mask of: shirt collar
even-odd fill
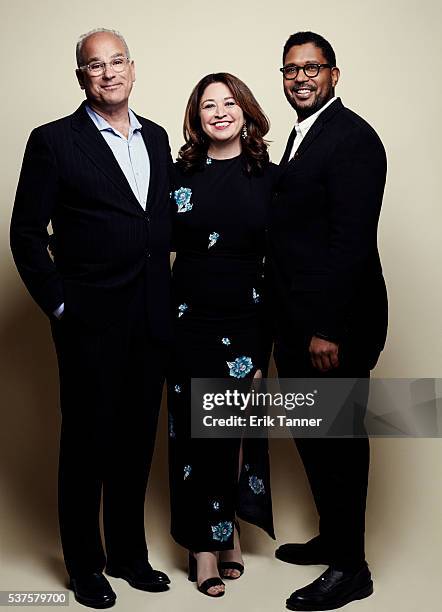
[[[322,112],[337,99],[336,95],[323,106],[317,111],[313,114],[302,121],[298,123],[297,121],[295,124],[296,132],[301,134],[304,137],[315,121]]]
[[[87,112],[89,116],[100,131],[104,131],[106,130],[111,131],[117,135],[121,137],[123,136],[109,124],[102,116],[97,113],[86,104],[85,107]],[[130,124],[129,135],[129,139],[136,130],[140,130],[142,126],[132,110],[129,107],[128,112]]]

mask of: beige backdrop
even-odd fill
[[[389,173],[380,227],[380,249],[390,297],[390,323],[388,343],[374,374],[387,377],[441,377],[442,353],[440,314],[442,309],[440,229],[442,225],[440,127],[441,4],[436,0],[333,0],[312,3],[283,0],[202,1],[132,0],[59,1],[1,0],[1,147],[0,270],[2,285],[0,308],[1,369],[0,482],[0,589],[60,589],[64,575],[57,534],[56,509],[56,473],[58,426],[56,364],[47,321],[29,297],[17,275],[9,251],[8,232],[11,209],[26,139],[32,127],[71,113],[83,99],[74,77],[74,47],[79,34],[98,26],[117,28],[126,36],[138,73],[130,105],[139,113],[159,122],[168,130],[174,154],[180,145],[183,110],[190,90],[204,73],[226,70],[247,81],[271,120],[271,158],[278,162],[295,118],[282,93],[280,72],[282,46],[290,33],[304,28],[320,32],[334,44],[342,74],[338,90],[345,104],[366,118],[380,134],[389,155]],[[386,611],[399,606],[402,612],[413,612],[426,603],[430,610],[438,609],[442,540],[441,516],[442,450],[440,440],[373,440],[367,527],[367,553],[376,581],[376,595],[350,608]],[[274,544],[252,527],[243,528],[247,572],[241,580],[229,585],[227,596],[215,604],[195,591],[183,576],[184,555],[169,537],[164,413],[148,494],[147,523],[153,562],[169,572],[175,581],[170,593],[153,595],[134,591],[121,581],[112,581],[119,594],[117,608],[139,610],[206,610],[209,604],[225,610],[283,610],[286,595],[318,575],[320,567],[295,568],[272,559]],[[306,481],[291,441],[272,442],[272,466],[277,542],[307,538],[315,533],[316,519]]]

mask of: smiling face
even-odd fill
[[[112,67],[108,65],[113,58],[126,57],[126,50],[122,41],[115,35],[105,32],[100,32],[91,35],[84,41],[82,49],[82,63],[86,65],[92,62],[106,62],[105,71],[101,76],[91,76],[88,70],[77,70],[76,74],[81,88],[85,90],[86,96],[92,108],[98,111],[108,112],[126,106],[135,78],[134,61],[129,62],[122,72],[115,72]]]
[[[211,141],[218,144],[225,143],[239,143],[241,130],[244,123],[244,115],[242,110],[237,103],[230,90],[224,83],[219,82],[208,85],[205,89],[201,98],[199,114],[202,128]]]
[[[303,70],[299,70],[295,79],[289,80],[284,77],[283,81],[284,93],[291,106],[295,109],[298,115],[298,120],[301,121],[316,112],[330,100],[334,95],[334,90],[339,78],[339,69],[335,67],[331,68],[321,68],[316,77],[307,77]],[[318,64],[328,64],[327,60],[324,56],[322,51],[312,43],[307,43],[302,45],[297,45],[290,48],[285,57],[284,61],[284,65],[294,65],[301,67],[309,63]]]

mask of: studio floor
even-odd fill
[[[315,579],[326,568],[322,566],[293,566],[274,559],[274,550],[279,544],[289,541],[305,541],[315,534],[317,522],[313,504],[299,459],[290,440],[272,440],[271,447],[275,527],[278,538],[275,543],[253,526],[242,523],[242,541],[246,570],[242,578],[236,581],[226,581],[226,596],[213,601],[198,592],[195,586],[186,579],[186,552],[173,542],[168,532],[169,524],[166,461],[166,449],[161,442],[157,445],[147,498],[146,523],[151,561],[154,567],[166,571],[172,580],[169,592],[154,594],[134,590],[124,580],[109,578],[118,598],[114,610],[137,612],[159,612],[223,610],[231,612],[246,610],[273,612],[285,610],[285,600],[291,592]],[[424,449],[428,460],[429,453],[440,466],[441,445],[439,440],[374,440],[371,444],[372,462],[367,517],[367,556],[374,579],[375,594],[362,601],[349,604],[345,609],[363,612],[416,612],[423,609],[433,612],[440,610],[441,531],[440,520],[440,477],[431,479],[419,459]],[[53,448],[53,455],[40,462],[39,476],[28,473],[30,463],[16,478],[21,480],[21,487],[14,488],[18,481],[5,482],[1,511],[0,589],[39,591],[65,589],[66,576],[58,540],[56,507],[55,476],[56,455]],[[400,467],[409,477],[395,482],[394,475]],[[69,609],[85,609],[76,602],[71,593]],[[158,440],[165,434],[165,423],[163,418]]]

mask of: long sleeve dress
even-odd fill
[[[172,362],[168,377],[169,441],[171,503],[171,533],[175,540],[184,547],[195,552],[232,549],[235,515],[262,528],[274,539],[269,473],[268,439],[242,439],[242,470],[238,473],[241,439],[209,439],[192,438],[190,434],[191,378],[223,378],[252,379],[258,369],[266,376],[271,347],[271,340],[265,314],[265,297],[263,293],[263,261],[265,253],[266,215],[270,202],[275,165],[270,164],[261,175],[247,175],[244,169],[244,157],[240,156],[220,161],[208,157],[204,167],[191,173],[185,173],[176,165],[176,185],[171,194],[174,220],[174,238],[176,254],[172,275],[172,282],[176,320],[176,334]]]

